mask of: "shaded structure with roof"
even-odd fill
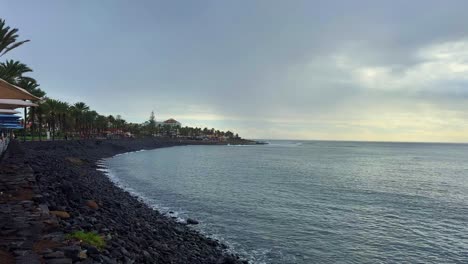
[[[0,138],[0,151],[3,152],[7,148],[9,141],[8,135],[15,129],[24,129],[23,138],[25,141],[25,134],[26,124],[25,120],[27,115],[27,107],[34,107],[39,106],[34,103],[41,99],[33,95],[24,89],[17,86],[11,84],[0,78],[0,129],[1,133]],[[21,113],[15,109],[19,108],[24,108],[24,117],[23,126],[21,125],[20,120],[21,116],[15,114]]]

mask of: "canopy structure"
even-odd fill
[[[0,128],[15,129],[19,129],[23,128],[20,123],[19,120],[21,118],[20,116],[12,115],[0,114]]]
[[[27,107],[34,107],[38,106],[37,104],[21,100],[13,99],[0,99],[0,108],[3,109],[13,109]]]
[[[3,120],[17,120],[21,118],[20,116],[8,114],[0,114],[0,121]]]
[[[25,127],[21,126],[21,124],[17,123],[19,124],[8,123],[10,124],[0,124],[0,128],[11,129],[22,129]]]
[[[0,109],[0,114],[16,114],[20,113],[20,111],[9,109]]]
[[[17,99],[26,100],[37,101],[41,99],[31,94],[27,91],[24,89],[11,84],[2,79],[0,79],[0,98],[5,99]]]

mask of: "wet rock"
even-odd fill
[[[147,261],[151,261],[152,259],[150,253],[144,250],[142,252],[144,257]]]
[[[128,257],[132,256],[131,255],[125,248],[122,248],[120,249],[122,254]]]
[[[134,264],[135,262],[136,261],[128,257],[125,257],[123,263],[126,264]]]
[[[32,252],[28,252],[28,253],[21,256],[16,257],[16,259],[15,259],[17,264],[40,264],[39,256],[36,253]]]
[[[117,264],[117,261],[113,259],[103,255],[102,254],[101,259],[104,262],[102,263],[111,264]]]
[[[91,255],[95,255],[99,254],[99,250],[96,247],[87,245],[83,245],[83,247],[87,250],[87,254]]]
[[[238,263],[237,260],[238,262],[237,258],[236,258],[232,256],[224,256],[219,259],[218,258],[217,264],[234,264]]]
[[[79,259],[79,255],[81,251],[81,248],[78,246],[69,246],[62,248],[62,249],[66,257],[70,258],[74,261],[80,260]]]
[[[187,225],[195,225],[199,224],[199,221],[196,220],[191,218],[188,218],[186,221]]]
[[[71,259],[67,258],[63,258],[59,259],[50,259],[45,261],[46,264],[71,264],[73,263]]]
[[[54,251],[56,252],[49,253],[44,255],[44,258],[64,258],[65,256],[64,252],[60,251]]]

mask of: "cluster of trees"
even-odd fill
[[[233,138],[239,138],[238,134],[234,134],[233,132],[229,131],[223,132],[225,131],[216,130],[213,128],[209,129],[205,127],[205,128],[192,127],[184,126],[186,127],[174,126],[166,124],[162,125],[157,123],[155,118],[154,111],[152,111],[148,120],[144,124],[135,126],[134,134],[172,136],[170,135],[175,135],[185,137],[213,137],[220,138],[224,137]]]
[[[202,136],[213,137],[221,137],[236,138],[240,137],[238,135],[233,133],[234,132],[229,131],[223,132],[225,131],[216,130],[213,128],[209,129],[205,127],[204,129],[196,127],[195,128],[185,126],[187,127],[181,127],[179,130],[179,135],[183,136],[192,137],[198,137]]]
[[[69,137],[83,137],[87,138],[110,133],[115,134],[121,134],[127,131],[136,136],[145,135],[177,135],[191,137],[205,136],[228,137],[239,137],[230,131],[224,132],[218,130],[186,127],[161,126],[157,124],[153,111],[148,121],[142,124],[128,123],[119,115],[115,116],[109,115],[110,116],[101,115],[92,109],[83,102],[79,102],[72,104],[58,100],[46,97],[46,92],[41,89],[39,83],[33,78],[28,75],[33,72],[31,68],[22,62],[10,59],[0,63],[0,78],[8,82],[24,89],[39,98],[43,98],[38,107],[33,107],[29,109],[25,122],[30,124],[28,132],[33,139],[37,136],[41,141],[45,131],[50,131],[53,140],[56,136]],[[0,19],[0,57],[30,41],[26,40],[18,41],[18,29],[7,26],[4,19]]]
[[[118,115],[115,117],[111,115],[107,116],[101,115],[82,102],[78,102],[72,105],[62,101],[53,99],[47,98],[37,108],[34,113],[32,110],[28,116],[28,120],[31,124],[30,130],[32,139],[34,139],[35,132],[39,134],[39,139],[41,140],[44,125],[50,132],[53,140],[58,133],[63,137],[73,137],[88,138],[98,136],[108,132],[115,133],[122,133],[127,125],[126,121]]]
[[[30,123],[30,133],[33,139],[37,133],[40,140],[42,139],[44,128],[51,132],[53,140],[59,130],[62,135],[67,134],[71,135],[90,136],[109,129],[114,130],[122,130],[126,122],[119,116],[103,116],[92,110],[85,103],[80,102],[70,105],[69,103],[58,100],[45,97],[46,93],[40,87],[39,83],[33,78],[28,75],[32,72],[31,68],[22,62],[10,59],[0,63],[0,78],[8,82],[24,89],[36,96],[45,99],[40,102],[38,107],[33,107],[29,109],[26,121]],[[29,41],[29,40],[18,41],[18,29],[7,26],[4,19],[0,19],[0,57]]]

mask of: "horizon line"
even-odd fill
[[[346,142],[367,143],[405,143],[426,144],[468,144],[468,142],[452,142],[446,141],[448,142],[432,141],[395,141],[373,140],[349,140],[327,139],[259,139],[261,138],[253,139],[253,138],[250,140],[263,141],[273,140],[282,141],[312,141],[333,142]],[[248,139],[250,138],[245,138]]]

